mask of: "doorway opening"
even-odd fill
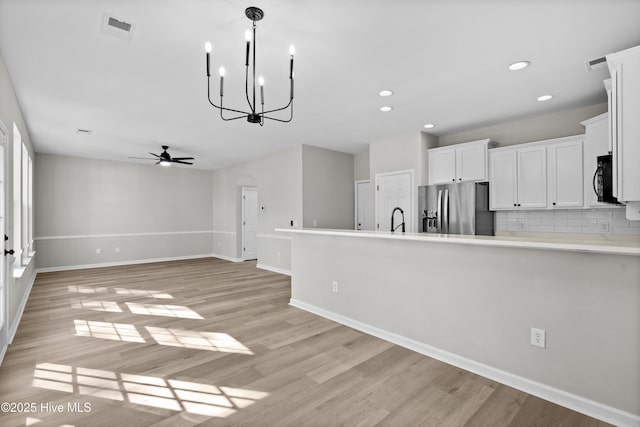
[[[242,260],[257,260],[257,233],[258,203],[258,193],[257,188],[242,187]]]

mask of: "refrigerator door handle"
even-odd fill
[[[443,208],[443,216],[442,220],[443,224],[442,223],[443,233],[449,234],[449,190],[445,189],[444,195]]]
[[[442,233],[442,190],[438,190],[437,203],[436,222],[435,226],[436,225],[437,229],[435,230],[439,233]]]

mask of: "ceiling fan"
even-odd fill
[[[159,164],[163,166],[169,166],[173,163],[177,163],[182,164],[191,165],[194,163],[187,160],[194,160],[194,157],[171,157],[167,151],[170,147],[163,144],[162,148],[164,151],[160,155],[153,153],[148,153],[155,157],[151,158],[130,157],[128,158],[134,159],[157,160],[155,164]]]

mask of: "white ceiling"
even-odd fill
[[[194,155],[196,168],[216,169],[300,143],[354,153],[364,149],[368,143],[393,135],[420,130],[428,121],[438,126],[431,133],[442,135],[519,118],[606,101],[602,80],[609,74],[604,70],[586,72],[585,61],[640,44],[640,0],[248,0],[244,3],[233,0],[0,0],[0,43],[36,152],[126,161],[128,156],[144,156],[150,151],[160,153],[160,145],[169,145],[173,156]],[[266,108],[278,107],[288,101],[288,45],[295,44],[296,93],[294,120],[288,124],[269,122],[263,127],[240,120],[224,122],[206,100],[204,42],[213,42],[212,73],[222,65],[228,70],[225,79],[225,106],[244,108],[244,32],[252,23],[243,15],[246,6],[260,6],[266,14],[257,29],[258,74],[264,74]],[[133,41],[122,40],[100,31],[104,12],[136,25]],[[533,64],[525,71],[511,72],[506,69],[512,61],[526,59]],[[535,99],[545,93],[555,94],[554,100],[542,104]],[[377,96],[381,88],[395,91],[389,99]],[[94,130],[91,136],[75,134],[78,128]],[[389,114],[378,111],[385,103],[395,107]],[[219,82],[213,78],[215,94]]]

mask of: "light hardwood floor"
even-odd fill
[[[194,260],[38,274],[21,323],[0,370],[0,402],[11,402],[20,413],[0,413],[0,426],[174,426],[215,425],[270,426],[597,426],[606,424],[500,384],[289,306],[290,278],[255,268],[255,262],[233,263],[211,258]]]

